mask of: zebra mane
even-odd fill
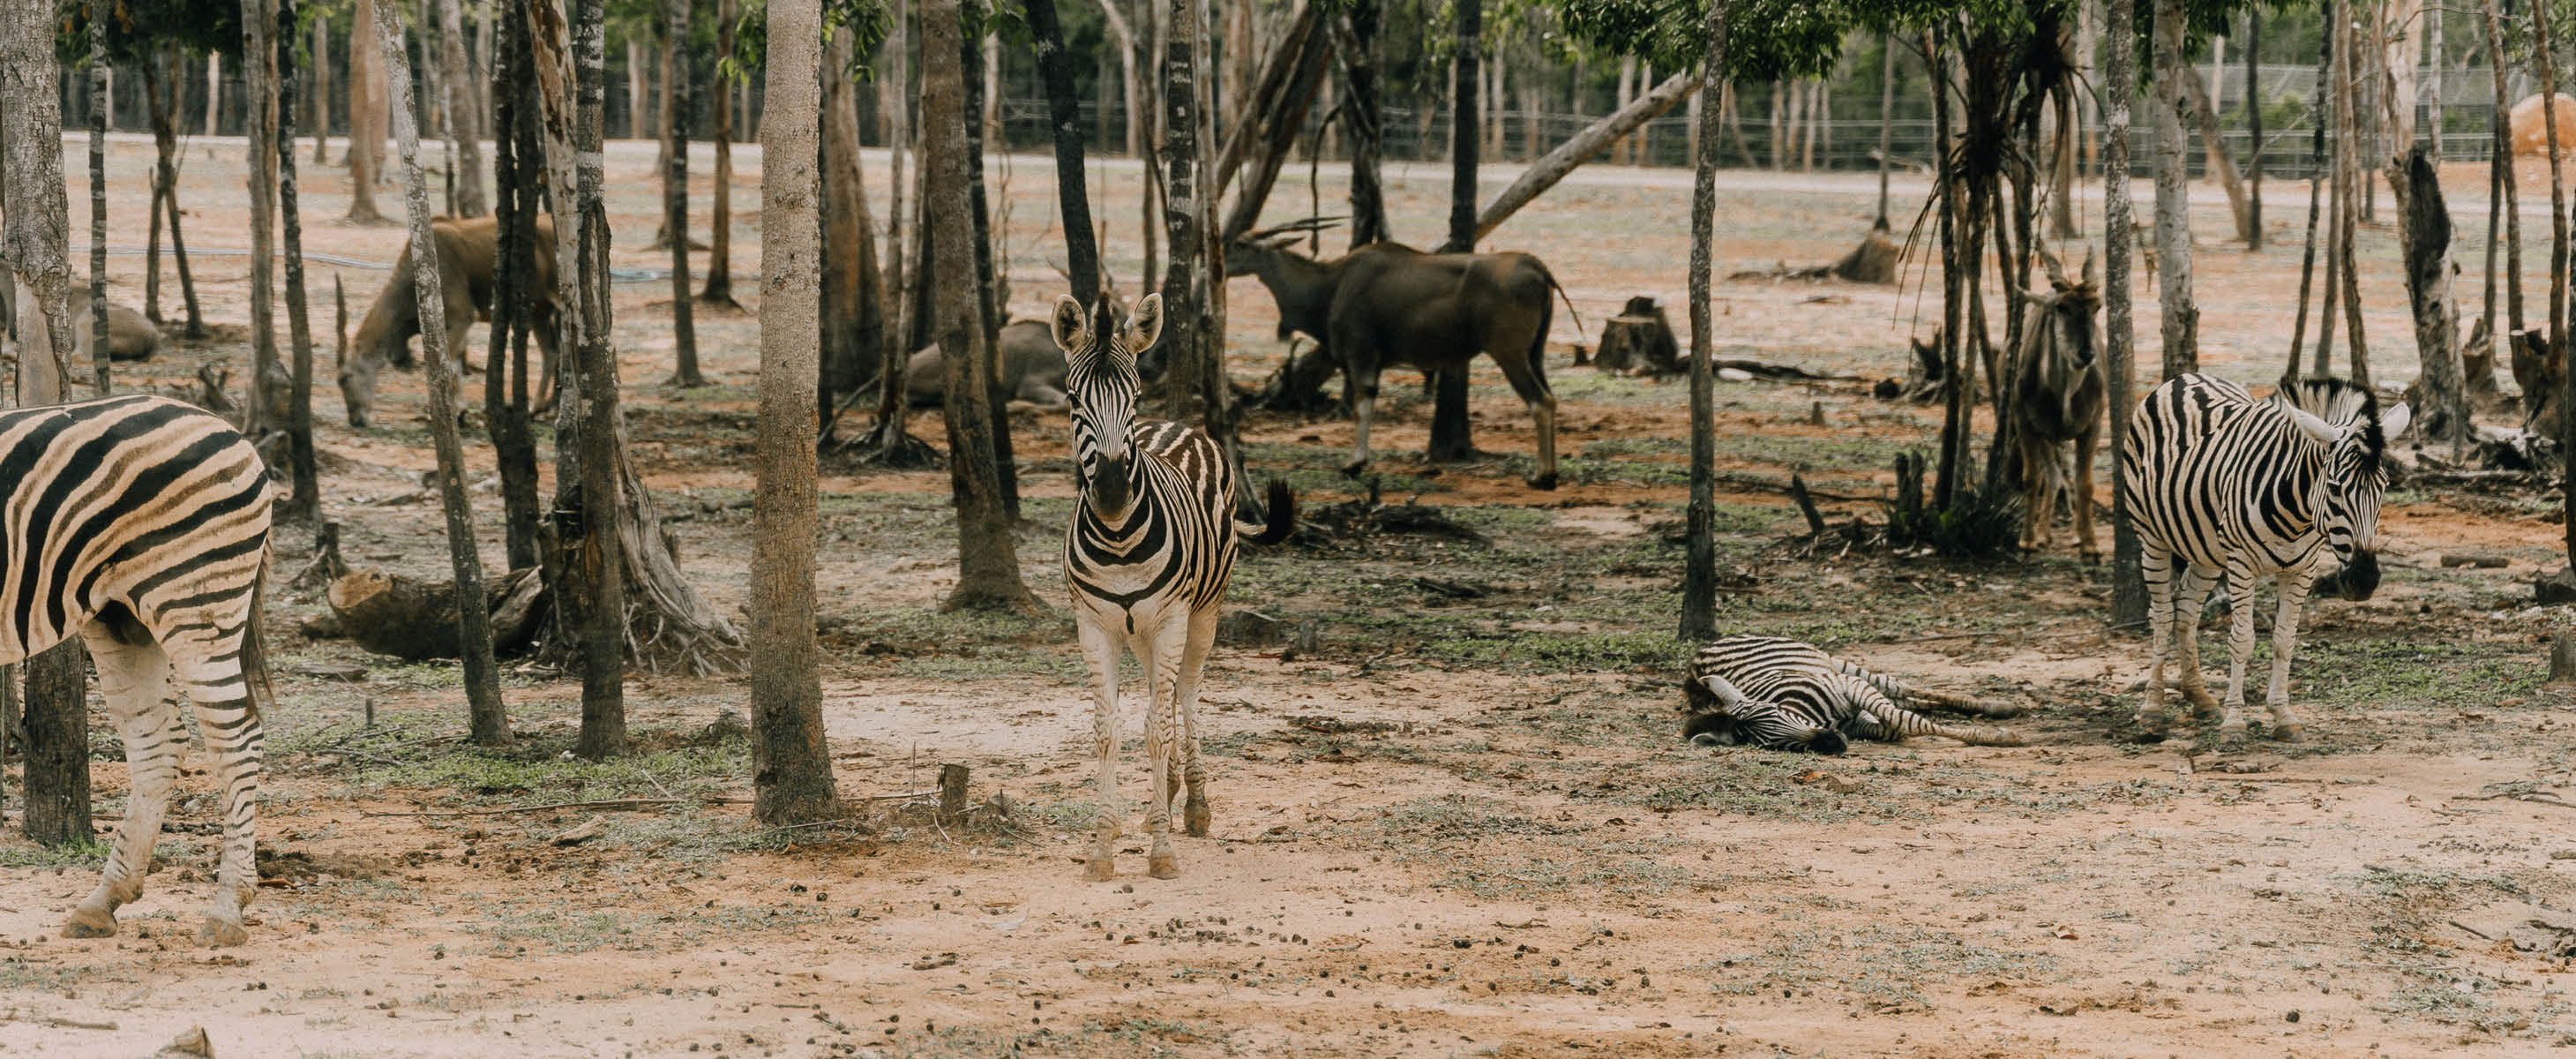
[[[2274,399],[2314,415],[2332,425],[2356,429],[2367,453],[2374,462],[2383,457],[2385,444],[2375,392],[2367,388],[2344,380],[2327,377],[2282,379]]]

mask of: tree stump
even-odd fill
[[[1890,239],[1884,231],[1873,229],[1854,249],[1829,269],[1832,275],[1845,281],[1875,284],[1895,284],[1902,258],[1902,247]]]
[[[1627,374],[1657,376],[1678,374],[1686,370],[1680,359],[1678,344],[1667,315],[1654,297],[1640,295],[1629,299],[1621,314],[1606,321],[1593,362],[1598,370]]]
[[[2549,677],[2542,686],[2544,690],[2563,691],[2576,690],[2576,634],[2561,631],[2553,635],[2551,648]]]
[[[939,820],[943,823],[953,823],[966,813],[970,770],[967,766],[956,764],[946,764],[941,767],[939,778],[940,799],[938,813]]]

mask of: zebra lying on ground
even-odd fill
[[[1733,635],[1701,648],[1693,657],[1685,683],[1687,710],[1683,738],[1700,745],[1747,745],[1765,749],[1841,754],[1852,736],[1896,743],[1907,736],[1936,735],[1975,745],[2017,746],[2021,736],[2004,727],[1941,724],[1907,708],[1912,705],[1932,706],[1967,715],[2006,718],[2018,710],[1909,686],[1799,641],[1759,635]]]
[[[117,932],[116,907],[139,899],[188,730],[167,696],[172,670],[195,709],[199,729],[220,770],[224,836],[213,903],[199,934],[210,945],[235,945],[247,940],[241,909],[256,893],[253,826],[261,759],[261,725],[252,691],[269,698],[259,625],[273,498],[267,470],[254,449],[230,424],[195,407],[161,397],[127,396],[0,413],[0,591],[0,662],[17,662],[78,633],[90,648],[108,710],[119,727],[130,768],[131,797],[97,888],[74,909],[63,928],[66,938],[107,937]]]
[[[2288,675],[2304,600],[2318,576],[2334,563],[2337,591],[2349,600],[2367,600],[2380,579],[2372,547],[2387,479],[2382,461],[2387,437],[2403,432],[2411,413],[2402,402],[2383,413],[2370,390],[2336,379],[2284,380],[2280,391],[2259,402],[2234,382],[2188,373],[2160,385],[2134,411],[2122,441],[2123,493],[2142,543],[2142,571],[2150,596],[2152,670],[2136,723],[2150,732],[2163,731],[2167,643],[2181,664],[2180,689],[2202,718],[2217,709],[2203,685],[2196,639],[2203,598],[2223,573],[2231,604],[2230,679],[2220,731],[2227,739],[2244,736],[2244,675],[2256,641],[2252,599],[2256,577],[2276,579],[2278,602],[2267,704],[2276,738],[2297,739],[2304,726],[2287,706]]]

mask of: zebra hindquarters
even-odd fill
[[[105,938],[117,933],[116,909],[140,898],[187,736],[186,726],[167,698],[169,662],[166,654],[136,624],[101,619],[90,621],[81,631],[98,673],[101,692],[123,740],[129,768],[129,801],[96,887],[68,916],[62,931],[66,938]]]

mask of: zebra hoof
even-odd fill
[[[114,937],[118,930],[118,923],[112,911],[75,908],[62,927],[61,937],[68,939],[87,939]]]
[[[201,926],[198,933],[200,943],[209,947],[233,947],[245,944],[249,937],[245,927],[241,923],[210,917]]]
[[[2098,566],[2102,560],[2102,553],[2096,549],[2085,549],[2079,552],[2080,562],[2086,566]]]
[[[2247,724],[2241,720],[2232,720],[2221,723],[2218,730],[2221,739],[2229,741],[2238,741],[2244,739],[2247,734]]]
[[[2273,736],[2277,741],[2286,742],[2297,742],[2302,739],[2304,732],[2304,725],[2297,723],[2288,723],[2274,726]]]
[[[1149,861],[1149,875],[1153,878],[1163,880],[1177,879],[1180,875],[1176,857],[1169,854],[1151,857]]]
[[[1086,881],[1101,882],[1112,881],[1115,877],[1114,861],[1108,857],[1094,857],[1087,861],[1085,872]]]
[[[1207,837],[1210,831],[1211,815],[1209,803],[1202,797],[1193,797],[1186,804],[1184,818],[1184,833],[1190,837]]]

